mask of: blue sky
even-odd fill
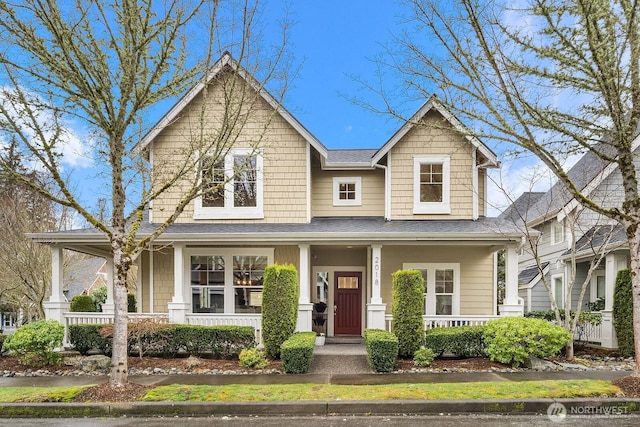
[[[371,60],[383,50],[381,44],[390,42],[392,32],[398,31],[397,23],[402,10],[397,1],[373,0],[350,0],[306,1],[296,1],[292,6],[292,20],[296,22],[290,35],[296,60],[302,61],[302,68],[287,95],[287,106],[296,117],[329,148],[377,148],[383,145],[399,126],[397,122],[392,121],[386,116],[375,114],[351,103],[349,97],[370,96],[352,76],[370,80],[375,78],[376,65]]]

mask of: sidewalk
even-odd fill
[[[265,416],[286,415],[409,414],[515,413],[522,414],[545,414],[552,403],[561,403],[570,411],[574,408],[607,411],[623,408],[628,411],[640,409],[640,399],[615,398],[581,398],[575,399],[496,400],[467,400],[433,401],[424,400],[346,401],[237,402],[138,402],[116,403],[32,403],[0,404],[0,417],[22,416],[37,417],[194,416],[235,415],[261,415]],[[506,372],[425,373],[380,374],[372,373],[360,363],[344,363],[344,356],[362,357],[362,346],[342,346],[337,349],[325,348],[315,352],[318,357],[312,366],[313,373],[306,374],[232,375],[143,375],[129,376],[129,381],[149,386],[156,386],[172,384],[202,385],[251,384],[283,384],[306,383],[352,385],[410,383],[443,383],[562,380],[596,379],[610,381],[628,375],[628,371],[585,370]],[[47,377],[0,377],[0,387],[17,386],[39,386],[46,387],[96,384],[108,381],[108,376],[51,376]],[[335,373],[336,369],[344,373]]]

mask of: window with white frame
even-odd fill
[[[222,159],[215,159],[211,157],[204,157],[200,179],[203,191],[203,195],[195,200],[194,219],[203,219],[231,218],[240,219],[252,219],[263,218],[263,158],[261,153],[251,149],[233,149]]]
[[[600,301],[598,300],[604,301],[606,294],[606,278],[604,272],[596,272],[591,279],[590,292],[590,301],[594,303]]]
[[[552,289],[555,301],[558,308],[562,309],[564,306],[565,293],[564,284],[564,279],[563,275],[553,275],[552,278]]]
[[[414,205],[413,212],[416,214],[446,214],[450,213],[450,156],[415,156],[414,161]]]
[[[565,240],[565,234],[564,223],[562,222],[556,222],[551,224],[551,244],[553,245],[563,243]]]
[[[333,177],[333,206],[361,206],[361,177]]]
[[[460,286],[459,279],[460,271],[459,264],[455,263],[442,264],[434,263],[404,263],[402,269],[415,269],[420,271],[423,276],[425,287],[425,315],[459,315],[460,295]]]
[[[203,251],[189,251],[188,255],[190,262],[190,280],[192,309],[193,313],[261,313],[264,270],[269,265],[273,263],[273,249],[241,249],[226,248],[217,250]]]

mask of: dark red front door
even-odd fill
[[[335,306],[334,315],[334,335],[361,335],[361,331],[362,273],[358,272],[335,272],[335,289],[334,302]]]

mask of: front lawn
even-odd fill
[[[309,400],[321,401],[392,400],[451,400],[474,399],[518,399],[569,398],[613,396],[621,390],[608,381],[596,380],[550,380],[548,381],[452,383],[430,383],[350,386],[346,385],[305,384],[269,385],[235,385],[213,386],[171,385],[151,388],[141,400],[151,402],[163,401],[188,402],[294,401]],[[75,396],[88,386],[81,387],[1,387],[0,392],[0,402],[72,402]]]

